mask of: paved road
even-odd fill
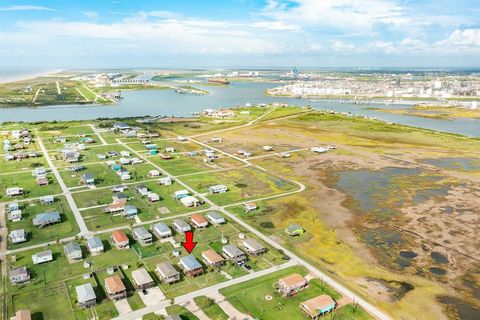
[[[104,145],[108,145],[108,144],[104,139],[100,133],[98,129],[95,125],[91,124],[90,126],[94,132],[99,138],[103,146]]]
[[[88,235],[89,231],[73,198],[69,190],[65,184],[59,173],[57,169],[54,165],[43,143],[42,139],[38,136],[37,141],[50,168],[61,188],[73,213],[77,223],[80,229],[80,235]]]
[[[210,295],[224,288],[251,280],[256,278],[262,276],[297,265],[295,261],[291,260],[283,264],[259,271],[240,277],[216,284],[215,285],[185,294],[174,299],[174,303],[177,304],[182,305],[190,301],[199,296]],[[147,313],[156,312],[169,306],[171,302],[167,301],[163,301],[156,304],[113,318],[116,320],[133,320],[139,318]]]

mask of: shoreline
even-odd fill
[[[60,72],[65,71],[65,69],[51,69],[53,70],[43,71],[44,72],[31,73],[20,75],[15,75],[3,77],[0,77],[0,84],[4,84],[23,81],[33,79],[39,77],[45,76]]]

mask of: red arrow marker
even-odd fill
[[[183,244],[182,245],[187,251],[189,254],[193,250],[197,243],[193,241],[193,232],[191,231],[186,231],[185,234],[186,241],[181,243]]]

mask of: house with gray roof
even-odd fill
[[[159,239],[170,237],[172,236],[172,232],[170,228],[164,223],[163,222],[159,222],[154,224],[153,224],[151,228],[156,237]]]
[[[135,206],[131,205],[126,205],[124,209],[124,215],[128,218],[132,218],[138,214],[138,210]]]
[[[55,211],[51,211],[53,212],[48,212],[36,215],[33,220],[33,225],[38,227],[40,228],[61,222],[61,218],[60,213],[59,213]]]
[[[80,183],[83,184],[90,186],[94,185],[95,181],[94,175],[92,173],[88,172],[83,174],[82,174],[80,178]]]
[[[266,247],[261,244],[256,240],[252,238],[249,238],[243,241],[243,246],[248,253],[253,255],[256,256],[262,254],[266,252]]]
[[[52,250],[47,250],[45,251],[39,252],[33,255],[32,256],[32,260],[34,264],[39,264],[51,261],[53,260]]]
[[[220,225],[224,223],[225,223],[225,218],[217,212],[215,211],[211,211],[206,214],[206,216],[207,220],[211,223],[215,225]]]
[[[191,226],[188,223],[181,219],[176,219],[174,220],[173,221],[173,228],[179,233],[183,233],[191,230]]]
[[[162,281],[169,284],[174,283],[180,281],[180,274],[170,262],[164,262],[156,265],[156,271]]]
[[[10,279],[11,284],[20,284],[26,282],[30,280],[30,275],[26,267],[25,266],[12,269],[9,273]]]
[[[188,255],[181,258],[180,259],[180,264],[185,274],[190,276],[194,276],[194,277],[202,274],[203,270],[202,266],[198,260],[192,255]]]
[[[136,288],[139,289],[146,289],[155,286],[154,280],[153,279],[145,268],[142,268],[132,271],[132,277]]]
[[[229,260],[234,262],[238,264],[243,264],[246,260],[247,258],[244,252],[234,245],[230,244],[226,244],[228,245],[223,246],[222,251],[225,257]]]
[[[86,283],[75,287],[76,292],[77,296],[77,300],[78,306],[82,308],[86,308],[91,307],[96,305],[96,295],[94,291],[93,287],[91,283]]]
[[[75,262],[80,260],[83,258],[82,251],[80,246],[77,242],[73,241],[71,241],[64,246],[64,251],[66,255],[70,262]]]
[[[104,246],[100,238],[95,236],[88,239],[87,240],[87,248],[92,255],[97,255],[103,253],[104,249]]]
[[[147,231],[145,227],[141,226],[133,229],[133,235],[136,240],[143,246],[149,245],[152,244],[153,238],[151,233]]]

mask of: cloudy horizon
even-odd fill
[[[449,1],[403,0],[372,0],[368,1],[340,0],[251,1],[241,0],[230,2],[214,1],[173,3],[162,1],[107,1],[103,2],[85,1],[53,1],[3,1],[0,5],[0,66],[48,66],[62,68],[105,67],[193,67],[197,66],[216,67],[302,66],[321,67],[480,67],[480,5],[478,1],[462,0],[453,4]]]

